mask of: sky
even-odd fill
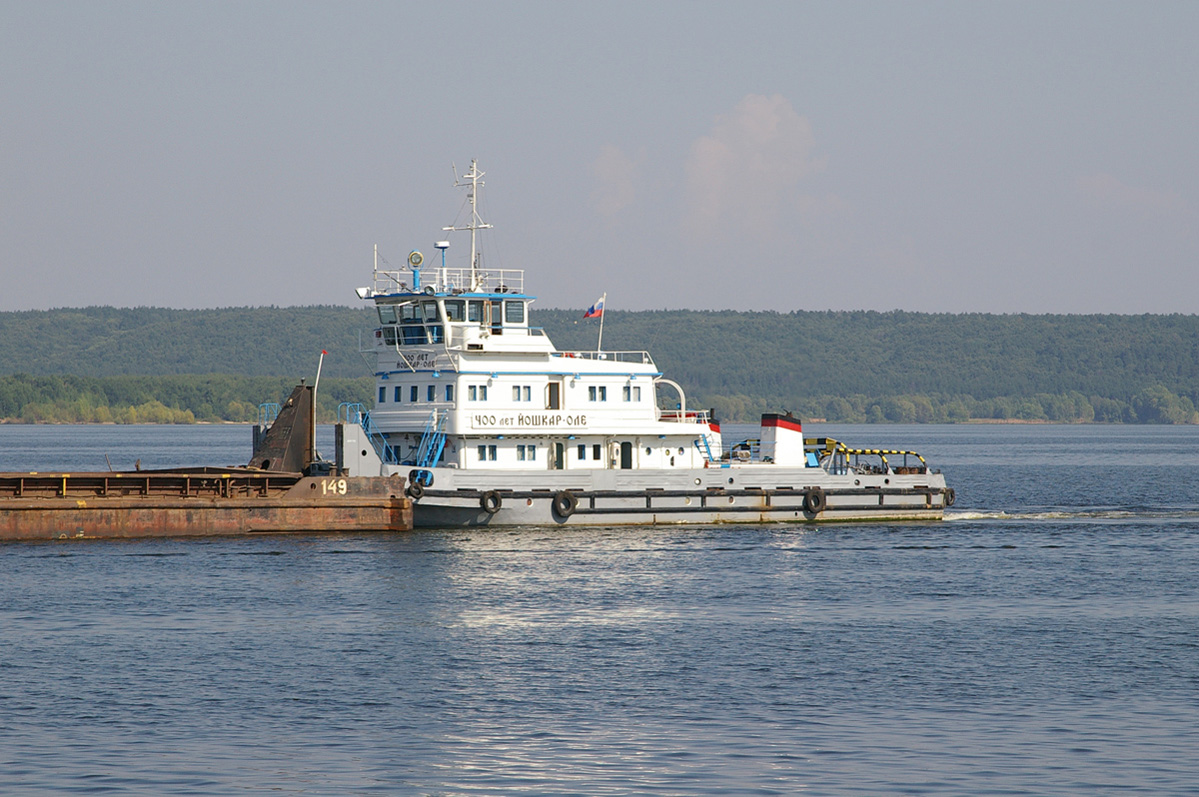
[[[475,157],[486,174],[481,195],[483,265],[525,271],[526,288],[543,307],[585,308],[606,292],[608,309],[867,310],[1016,313],[1197,313],[1199,296],[1199,2],[454,2],[73,2],[0,0],[0,311],[105,305],[188,308],[359,303],[353,289],[370,283],[374,246],[395,267],[415,248],[431,259],[442,227],[463,222],[465,192],[452,184]],[[467,266],[470,239],[455,232],[446,264]]]

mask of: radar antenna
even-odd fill
[[[479,179],[485,174],[477,169],[477,160],[472,158],[470,172],[460,177],[456,174],[456,166],[452,166],[455,177],[455,187],[469,187],[468,198],[471,208],[471,217],[469,222],[466,226],[458,227],[453,226],[443,227],[443,231],[469,231],[471,235],[470,267],[471,271],[471,290],[477,290],[479,286],[478,273],[480,255],[477,251],[476,242],[477,230],[491,229],[492,225],[485,223],[480,217],[477,207],[478,190],[485,184]]]

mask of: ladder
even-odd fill
[[[344,402],[338,406],[338,422],[358,424],[363,430],[382,463],[394,465],[399,464],[395,449],[387,444],[386,437],[373,422],[370,416],[361,403]]]
[[[426,425],[418,450],[415,464],[420,468],[428,468],[434,465],[439,461],[445,445],[445,427],[448,413],[439,414],[437,410],[433,410]]]

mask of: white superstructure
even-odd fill
[[[661,374],[646,351],[558,351],[542,330],[530,324],[531,295],[525,292],[524,271],[483,267],[475,236],[488,227],[476,209],[482,174],[474,161],[458,185],[469,187],[470,223],[444,230],[470,232],[471,252],[468,268],[445,266],[446,241],[437,242],[441,263],[429,263],[415,250],[402,270],[379,270],[377,253],[372,286],[357,289],[360,297],[374,302],[380,320],[364,353],[375,363],[375,408],[343,407],[338,430],[338,466],[351,475],[408,475],[417,525],[692,522],[892,517],[938,517],[952,494],[927,466],[895,467],[884,452],[874,452],[881,465],[862,466],[851,461],[866,456],[829,441],[810,441],[805,450],[799,419],[764,415],[762,439],[725,453],[719,428],[708,412],[688,409],[684,389]],[[660,394],[677,408],[659,409]]]

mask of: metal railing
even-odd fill
[[[472,270],[468,268],[451,268],[429,267],[420,269],[420,284],[416,286],[416,273],[411,270],[387,271],[376,271],[373,288],[375,293],[382,294],[397,292],[419,292],[429,286],[434,286],[438,292],[454,293],[469,292],[523,294],[524,269],[474,269],[474,282],[472,286]]]
[[[387,444],[386,437],[374,423],[369,414],[361,403],[344,402],[338,405],[337,416],[339,423],[356,424],[362,428],[372,446],[382,462],[393,465],[399,464],[395,449]]]
[[[711,415],[709,410],[686,410],[688,411],[659,409],[658,414],[659,421],[689,423],[709,424],[711,421]]]
[[[280,404],[273,402],[266,402],[259,405],[257,425],[263,427],[270,426],[278,417],[281,408]]]
[[[654,365],[648,351],[555,351],[552,356],[568,358],[575,358],[591,360],[600,360]]]

